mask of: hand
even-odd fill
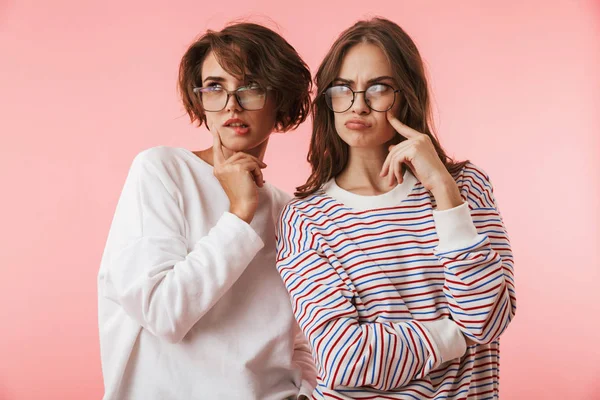
[[[440,159],[429,136],[412,129],[401,122],[389,111],[387,117],[389,122],[399,134],[406,138],[403,142],[389,147],[389,152],[383,165],[380,176],[389,178],[390,185],[403,183],[402,165],[409,167],[417,178],[434,196],[438,204],[438,210],[452,208],[462,204],[462,198],[455,182]]]
[[[219,134],[213,126],[210,130],[213,136],[213,153],[214,175],[219,181],[230,201],[230,212],[236,215],[241,219],[249,223],[251,222],[258,206],[258,192],[257,187],[262,187],[264,183],[262,171],[267,165],[263,162],[255,157],[241,152],[236,153],[232,156],[226,159],[223,150]]]

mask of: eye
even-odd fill
[[[383,84],[375,84],[370,86],[367,90],[369,93],[374,94],[384,94],[392,89],[388,86]]]
[[[215,92],[223,90],[223,88],[220,83],[214,82],[210,82],[205,88],[203,91],[208,92]]]
[[[327,93],[328,95],[333,97],[344,96],[349,94],[353,91],[347,86],[341,85],[337,85],[331,87],[327,89]]]
[[[259,84],[255,82],[251,82],[239,88],[238,89],[238,90],[243,91],[254,90],[258,90],[262,89],[262,86]]]

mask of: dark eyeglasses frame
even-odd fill
[[[250,86],[241,86],[236,89],[231,91],[221,88],[227,95],[227,97],[223,107],[218,110],[204,110],[210,112],[217,112],[221,111],[226,108],[229,101],[230,96],[234,95],[238,104],[243,110],[250,111],[257,111],[263,109],[266,104],[269,90],[270,91],[274,89],[270,86],[263,89],[266,91],[265,95],[265,99],[264,103],[262,107],[257,109],[251,109],[251,110],[244,108],[240,100],[238,93],[240,91],[247,90]],[[211,86],[207,86],[203,87],[193,87],[193,92],[197,95],[200,102],[202,102],[202,96],[198,95],[205,89],[211,88]]]
[[[369,88],[376,85],[381,85],[386,86],[392,89],[394,94],[394,99],[390,107],[385,110],[379,110],[373,109],[365,97],[365,103],[370,110],[377,112],[386,112],[390,110],[394,106],[396,98],[396,94],[402,91],[398,89],[395,89],[391,86],[387,84],[383,83],[377,83],[371,85],[365,90],[361,91],[357,91],[353,90],[350,86],[346,85],[333,85],[328,87],[321,95],[323,96],[327,96],[327,92],[330,88],[335,87],[343,86],[348,88],[353,94],[352,100],[348,108],[342,111],[336,111],[331,108],[328,103],[326,99],[325,102],[330,110],[335,113],[342,113],[348,111],[352,106],[356,99],[356,95],[362,93],[366,93]]]

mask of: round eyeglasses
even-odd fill
[[[352,106],[358,93],[364,93],[366,105],[372,110],[378,112],[385,112],[391,109],[395,103],[396,95],[401,90],[397,90],[386,84],[378,83],[370,86],[365,90],[361,91],[356,91],[346,85],[335,85],[328,88],[323,94],[325,97],[328,108],[334,112],[341,113],[349,110]]]
[[[264,108],[267,98],[267,92],[272,89],[269,87],[265,88],[256,84],[249,85],[240,87],[233,91],[229,91],[219,85],[213,85],[205,87],[194,87],[193,91],[198,97],[205,111],[212,112],[217,112],[223,110],[226,106],[231,95],[234,95],[240,107],[245,110],[250,111],[255,111]]]

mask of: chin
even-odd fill
[[[228,148],[228,149],[236,152],[247,151],[252,149],[260,145],[261,141],[256,139],[250,135],[246,136],[236,136],[224,138],[223,143],[224,147]]]
[[[371,133],[361,132],[363,133],[352,131],[350,132],[343,132],[340,137],[349,147],[356,148],[363,148],[380,147],[387,142],[381,138],[376,137]]]

